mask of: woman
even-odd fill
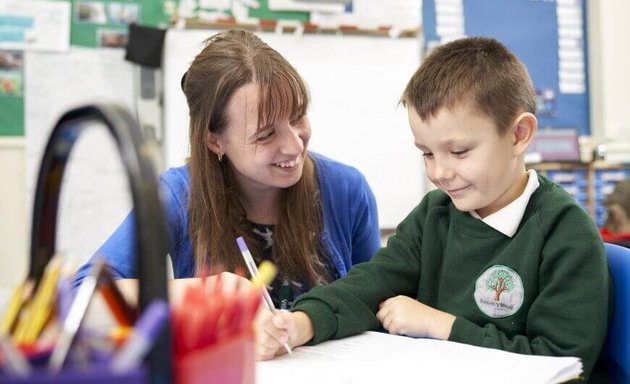
[[[314,153],[307,151],[311,130],[307,115],[309,96],[303,80],[286,60],[252,33],[240,30],[228,30],[210,37],[181,80],[189,107],[191,154],[186,166],[167,170],[160,178],[167,220],[170,253],[175,278],[193,277],[200,268],[221,269],[232,272],[246,269],[235,240],[243,235],[257,262],[268,258],[277,265],[279,272],[270,292],[277,308],[289,308],[294,298],[316,285],[323,284],[345,275],[352,265],[369,260],[380,244],[375,199],[363,175],[355,169]],[[136,277],[133,244],[133,215],[129,215],[97,253],[105,256],[117,278],[132,278]],[[79,270],[77,280],[81,280],[87,271],[87,264]]]

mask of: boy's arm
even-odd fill
[[[381,325],[375,315],[381,302],[390,297],[403,294],[416,298],[420,273],[422,228],[423,220],[426,216],[426,204],[420,204],[398,227],[395,235],[390,237],[387,246],[378,251],[369,262],[354,265],[347,276],[325,286],[316,287],[296,300],[292,310],[306,313],[311,320],[314,328],[314,336],[309,343],[314,344],[330,339],[342,338],[370,330],[381,329]]]

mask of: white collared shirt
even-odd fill
[[[522,194],[508,205],[496,212],[482,219],[474,210],[469,212],[472,216],[483,221],[485,223],[496,230],[511,238],[515,233],[522,219],[528,203],[532,195],[539,186],[538,178],[535,170],[531,169],[527,171],[528,175],[528,182]]]

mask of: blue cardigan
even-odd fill
[[[315,153],[309,152],[315,162],[319,185],[324,224],[322,240],[340,277],[345,276],[352,265],[369,260],[380,246],[380,238],[376,202],[373,194],[364,176],[356,169]],[[169,254],[172,260],[175,278],[193,277],[195,273],[195,262],[188,230],[188,204],[190,192],[189,172],[187,166],[169,169],[160,176],[160,190],[166,217],[169,240]],[[115,278],[137,278],[135,256],[135,216],[132,210],[122,223],[94,255],[104,255]],[[78,285],[86,275],[90,265],[91,259],[78,270],[74,283]]]

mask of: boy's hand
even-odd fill
[[[277,311],[273,313],[265,308],[260,308],[256,321],[256,360],[269,360],[276,356],[287,353],[283,345],[287,340],[292,347],[296,347],[302,345],[310,340],[313,336],[313,327],[310,318],[303,312],[289,312]]]
[[[416,337],[426,337],[447,340],[456,317],[448,313],[437,310],[407,296],[397,296],[388,299],[382,302],[376,315],[378,319],[386,330],[391,334],[395,334]]]

